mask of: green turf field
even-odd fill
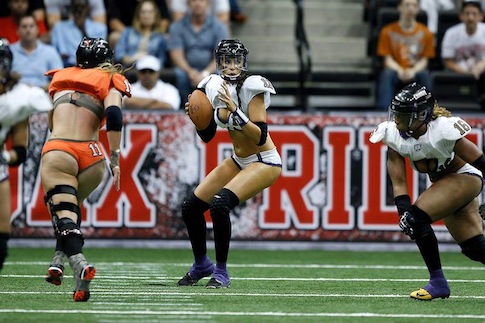
[[[424,322],[485,322],[485,266],[472,262],[459,253],[450,252],[442,254],[443,265],[452,291],[451,297],[445,300],[439,299],[428,302],[412,300],[408,296],[411,291],[426,284],[428,278],[426,270],[417,252],[369,252],[302,250],[291,251],[231,250],[229,267],[232,285],[229,289],[215,290],[204,289],[208,279],[203,279],[196,287],[176,287],[176,282],[190,267],[191,253],[187,249],[133,249],[91,248],[85,250],[86,257],[97,267],[97,275],[91,286],[91,299],[86,303],[72,302],[72,280],[70,268],[66,269],[66,277],[62,286],[56,286],[46,283],[43,278],[50,260],[51,250],[42,248],[11,248],[9,257],[0,275],[0,322],[237,322]]]

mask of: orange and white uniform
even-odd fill
[[[129,81],[121,74],[113,74],[96,68],[84,69],[77,67],[70,67],[59,70],[51,70],[44,74],[53,77],[49,87],[49,94],[54,102],[54,111],[59,104],[64,103],[71,103],[81,108],[85,108],[93,112],[100,119],[100,127],[105,123],[105,116],[104,107],[102,102],[111,91],[116,91],[131,98]],[[42,154],[55,150],[63,151],[70,154],[77,160],[79,167],[79,172],[92,165],[105,160],[105,155],[99,142],[94,140],[86,141],[80,141],[56,138],[48,140],[43,147]]]

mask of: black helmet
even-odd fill
[[[102,63],[106,62],[111,63],[113,62],[113,52],[109,45],[107,41],[101,38],[95,38],[83,37],[83,38],[78,46],[76,53],[76,58],[77,66],[84,68],[92,68],[96,67]]]
[[[11,50],[9,46],[9,41],[4,38],[0,38],[0,82],[4,84],[8,81],[10,73],[12,66],[12,60],[13,58]]]
[[[215,50],[216,67],[221,72],[225,70],[226,68],[225,64],[227,60],[226,58],[230,59],[234,59],[237,67],[243,72],[248,71],[248,65],[247,56],[249,52],[240,40],[236,39],[223,39],[218,45]],[[225,75],[222,72],[222,77],[227,80],[232,81],[236,81],[241,74],[234,76]]]
[[[415,82],[406,86],[395,95],[392,101],[389,109],[390,115],[390,119],[398,118],[403,121],[407,121],[408,129],[416,119],[425,123],[429,122],[432,116],[434,107],[436,102],[431,92],[425,87]]]

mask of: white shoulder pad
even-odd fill
[[[244,87],[249,90],[255,92],[261,93],[262,92],[268,92],[272,94],[276,94],[276,92],[271,82],[262,76],[258,75],[252,75],[247,78],[244,82]]]
[[[377,143],[381,141],[386,135],[388,124],[390,122],[386,121],[379,124],[372,133],[369,138],[369,141],[372,143]]]
[[[42,88],[38,87],[30,87],[29,90],[29,102],[32,107],[34,107],[35,110],[39,112],[43,112],[50,111],[53,107],[52,101],[51,100],[49,96]]]
[[[208,76],[201,80],[197,86],[197,88],[205,88],[205,87],[210,80],[213,75],[212,74]]]
[[[440,131],[441,135],[444,139],[449,140],[455,141],[464,137],[471,131],[471,126],[467,122],[462,119],[458,117],[442,117],[435,120],[439,121],[438,122],[437,126]]]

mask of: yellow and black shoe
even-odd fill
[[[430,301],[436,298],[443,298],[441,299],[449,298],[450,294],[449,290],[440,295],[433,295],[425,289],[423,288],[418,289],[420,290],[413,291],[410,295],[410,297],[419,300]]]

